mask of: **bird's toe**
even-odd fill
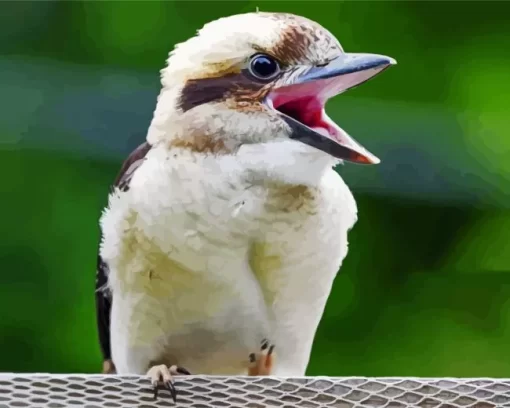
[[[170,368],[170,370],[171,374],[176,375],[191,375],[191,373],[186,369],[182,367],[176,365],[172,365]]]
[[[251,353],[249,356],[249,362],[248,375],[253,376],[264,376],[271,375],[274,362],[275,354],[274,352],[275,346],[265,338],[261,343],[261,349],[256,353]]]
[[[169,367],[163,364],[164,365],[156,365],[152,367],[148,370],[147,375],[150,379],[152,385],[154,389],[154,399],[157,399],[159,389],[163,388],[168,390],[174,402],[177,402],[177,392],[176,388],[174,384],[173,376],[178,375],[190,375],[189,371],[182,367],[177,366],[173,365]]]

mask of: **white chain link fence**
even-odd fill
[[[160,391],[156,402],[153,397],[153,393],[148,378],[136,376],[18,374],[0,374],[0,408],[23,407],[65,408],[72,407],[97,408],[122,408],[126,407],[149,408],[165,407],[222,408],[257,408],[280,407],[288,408],[301,407],[311,408],[322,407],[348,408],[363,407],[399,408],[404,407],[437,408],[469,407],[473,408],[510,407],[510,380],[496,379],[414,378],[376,378],[354,377],[343,378],[315,377],[302,378],[193,376],[177,377],[175,383],[179,397],[175,406],[167,391]]]

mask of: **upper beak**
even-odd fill
[[[290,127],[292,132],[290,137],[321,150],[336,158],[362,164],[378,164],[380,160],[364,148],[328,117],[324,110],[324,105],[328,99],[360,84],[365,82],[396,62],[393,58],[381,55],[371,54],[344,54],[325,65],[312,67],[299,74],[282,86],[272,91],[271,102],[274,108],[279,112]]]

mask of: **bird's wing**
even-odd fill
[[[110,333],[110,317],[112,300],[112,296],[107,286],[108,266],[98,253],[97,259],[95,291],[96,307],[96,316],[100,345],[104,361],[103,372],[108,374],[115,371],[111,358]],[[129,185],[133,175],[138,167],[142,164],[146,155],[152,146],[145,142],[136,148],[124,162],[118,175],[114,182],[112,187],[124,192],[129,191]]]
[[[146,155],[152,147],[146,142],[136,148],[129,156],[124,162],[118,175],[112,187],[118,187],[121,191],[125,191],[129,190],[129,184],[133,175],[136,170],[142,163]]]

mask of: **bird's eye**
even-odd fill
[[[259,79],[266,80],[274,78],[280,71],[280,67],[277,61],[273,58],[269,56],[265,55],[258,54],[251,58],[249,69],[252,75]]]

